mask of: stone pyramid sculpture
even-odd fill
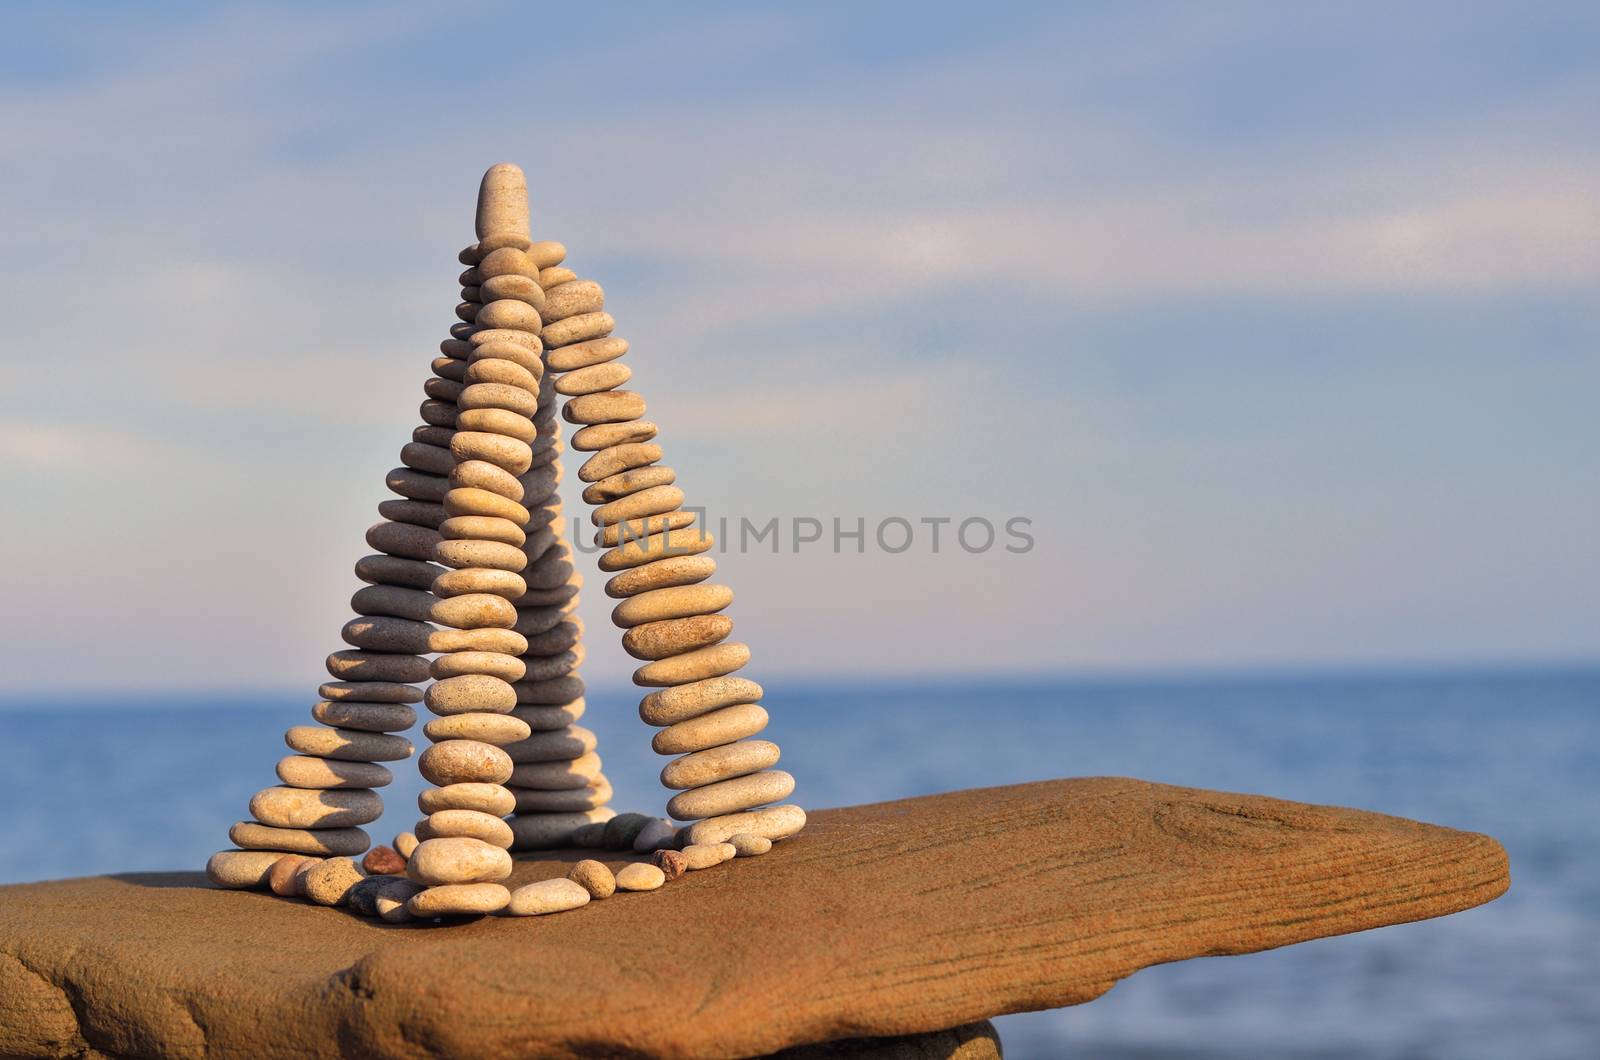
[[[619,388],[631,378],[600,287],[563,266],[565,247],[531,240],[525,177],[513,164],[488,170],[480,186],[475,243],[460,253],[463,301],[426,384],[419,425],[385,482],[400,499],[385,501],[366,541],[377,552],[356,563],[355,617],[341,632],[350,649],[333,652],[311,725],[290,728],[276,786],[259,791],[229,835],[238,848],[213,855],[207,873],[223,887],[261,886],[394,919],[498,911],[553,912],[626,889],[651,889],[687,870],[762,851],[805,826],[805,812],[782,802],[795,788],[774,743],[753,738],[768,724],[759,684],[734,675],[751,657],[744,644],[729,643],[731,589],[713,583],[712,538],[696,527],[638,394]],[[686,826],[638,813],[614,815],[593,732],[577,724],[584,714],[582,623],[574,613],[581,580],[562,526],[559,401],[563,418],[577,427],[572,447],[591,454],[579,470],[607,584],[625,649],[643,662],[633,680],[650,689],[638,712],[657,732],[652,747],[676,758],[662,771],[668,814]],[[409,758],[418,701],[434,714],[417,768],[433,786],[418,798],[425,818],[390,851],[354,864],[371,844],[362,826],[378,819],[391,771],[381,763]],[[503,883],[514,871],[510,851],[571,845],[654,854],[654,865],[630,865],[615,876],[596,861],[583,861],[568,880],[535,881],[513,895]]]

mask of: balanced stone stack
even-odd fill
[[[795,789],[792,775],[774,768],[781,752],[773,741],[752,739],[768,724],[759,684],[734,675],[751,657],[746,645],[727,641],[733,623],[723,612],[733,600],[730,588],[706,582],[716,570],[711,537],[695,526],[672,468],[662,466],[656,425],[644,419],[645,403],[638,394],[621,388],[632,374],[620,361],[629,344],[615,335],[601,286],[553,263],[540,272],[545,366],[557,393],[565,397],[562,416],[577,427],[572,447],[592,454],[578,472],[595,527],[600,569],[613,575],[604,589],[620,602],[611,614],[628,652],[645,663],[634,674],[635,684],[661,689],[645,696],[639,710],[646,723],[663,727],[652,743],[658,754],[680,755],[661,772],[663,785],[679,792],[667,802],[670,817],[691,823],[676,836],[680,844],[721,843],[737,833],[781,840],[801,830],[806,814],[798,805],[777,805]]]

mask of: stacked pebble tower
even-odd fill
[[[578,471],[596,530],[600,570],[612,574],[605,593],[621,601],[611,613],[628,652],[645,663],[634,672],[635,684],[660,689],[645,696],[639,707],[643,721],[662,728],[652,742],[658,754],[679,756],[661,771],[663,785],[678,792],[666,805],[671,818],[692,822],[673,839],[678,845],[722,843],[736,834],[779,839],[798,833],[807,818],[799,805],[777,805],[795,789],[792,775],[774,768],[781,751],[772,741],[751,739],[768,724],[759,684],[734,675],[751,657],[747,645],[727,642],[733,623],[722,611],[733,601],[729,587],[705,583],[716,570],[711,536],[693,526],[695,513],[683,510],[684,495],[671,468],[662,465],[656,425],[642,418],[646,407],[639,394],[620,388],[632,375],[620,361],[629,343],[612,335],[614,320],[604,309],[604,293],[596,282],[579,278],[556,260],[540,271],[545,366],[555,392],[566,398],[561,415],[577,427],[572,448],[592,454]]]

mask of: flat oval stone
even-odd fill
[[[474,883],[430,887],[415,894],[407,903],[406,909],[413,918],[424,919],[455,915],[487,915],[503,909],[509,904],[510,892],[504,885],[497,883]]]
[[[513,817],[509,822],[514,834],[513,850],[534,850],[551,849],[570,845],[573,834],[579,827],[590,823],[608,821],[615,815],[608,807],[593,810],[570,813],[537,814]]]
[[[654,486],[669,485],[676,481],[676,473],[672,468],[659,465],[653,465],[622,472],[591,484],[582,491],[582,499],[590,505],[602,504],[628,496]]]
[[[534,278],[518,274],[507,274],[485,279],[480,286],[480,300],[514,299],[526,302],[537,309],[542,309],[546,301],[545,294]]]
[[[336,857],[327,859],[307,870],[304,875],[304,895],[316,904],[331,907],[340,905],[346,901],[351,890],[366,878],[350,857]]]
[[[364,616],[386,616],[427,622],[434,599],[429,593],[421,590],[389,586],[376,585],[364,587],[351,596],[351,607],[358,614]]]
[[[568,704],[552,706],[517,706],[510,714],[528,724],[532,731],[548,731],[563,728],[579,720],[586,712],[586,703],[582,697]]]
[[[473,593],[435,600],[431,607],[429,617],[434,623],[460,629],[499,628],[510,629],[516,622],[516,608],[510,601],[501,596],[483,593]]]
[[[505,849],[469,837],[448,837],[421,841],[407,862],[407,874],[412,880],[430,886],[495,881],[507,878],[512,872],[512,860]]]
[[[433,813],[418,824],[416,834],[421,842],[437,838],[472,838],[503,849],[509,849],[513,840],[512,830],[501,817],[487,813],[466,809],[449,809]]]
[[[532,733],[527,723],[507,714],[468,713],[433,719],[424,726],[424,734],[432,741],[439,742],[449,740],[474,740],[502,747],[526,738]]]
[[[518,705],[537,705],[556,706],[568,704],[582,697],[585,691],[585,684],[579,675],[571,674],[566,676],[540,681],[522,681],[514,683]]]
[[[391,877],[386,877],[378,884],[373,900],[373,907],[378,917],[388,923],[400,923],[413,919],[409,909],[409,901],[423,890],[421,885],[407,879]]]
[[[427,651],[434,653],[446,653],[460,651],[493,651],[511,655],[519,655],[526,650],[526,639],[510,629],[486,628],[471,630],[439,630],[432,633],[429,638]]]
[[[533,277],[537,275],[538,269],[529,258],[525,251],[515,248],[501,248],[484,255],[476,264],[478,274],[484,280],[501,275],[523,275]]]
[[[644,420],[634,420],[629,422],[599,424],[584,427],[572,436],[572,448],[581,451],[595,451],[623,444],[648,441],[657,435],[658,427],[652,422]]]
[[[663,886],[666,881],[663,871],[655,865],[638,862],[627,865],[616,874],[616,884],[619,891],[641,892],[654,890]]]
[[[688,754],[670,763],[661,772],[661,782],[666,788],[684,790],[700,787],[767,769],[779,762],[780,750],[776,744],[769,741],[744,739],[722,745],[716,745]],[[732,707],[726,710],[738,710],[742,708]]]
[[[618,337],[604,337],[584,342],[567,344],[558,349],[552,348],[547,358],[548,368],[556,372],[574,372],[590,366],[612,361],[622,356],[628,351],[629,345],[625,339]]]
[[[475,350],[477,354],[470,362],[466,374],[466,383],[497,383],[517,387],[535,395],[539,393],[542,371],[542,364],[538,372],[526,367],[517,359],[487,355]],[[458,417],[457,429],[467,429],[460,423]]]
[[[445,598],[481,593],[499,596],[511,601],[521,598],[527,591],[525,579],[519,573],[488,568],[465,568],[457,570],[449,570],[439,576],[430,587],[435,596]]]
[[[312,868],[321,863],[323,858],[296,854],[285,854],[273,866],[268,876],[268,887],[274,894],[285,897],[305,897],[306,874]]]
[[[457,408],[453,402],[446,402],[433,399],[429,399],[419,404],[419,416],[427,425],[450,428],[454,427]],[[466,325],[469,330],[471,325]]]
[[[676,486],[662,485],[648,488],[596,508],[591,512],[591,522],[598,527],[627,520],[668,513],[681,507],[684,499],[684,492]]]
[[[703,581],[715,573],[716,565],[714,558],[702,555],[663,557],[622,572],[608,580],[605,586],[605,593],[612,598],[623,598],[635,596],[654,590],[693,585]],[[731,603],[731,589],[725,592]]]
[[[277,764],[276,771],[278,777],[284,784],[299,788],[324,789],[373,788],[386,786],[392,782],[393,774],[389,769],[376,763],[348,761],[296,755],[283,757]]]
[[[637,853],[650,853],[673,844],[676,837],[676,829],[670,822],[656,817],[646,824],[635,837],[632,846],[633,851]]]
[[[528,251],[529,258],[542,270],[559,264],[566,257],[566,248],[559,241],[540,241],[532,244]]]
[[[375,681],[405,683],[419,682],[430,678],[429,661],[414,655],[401,655],[348,649],[334,652],[327,657],[325,667],[330,676],[343,681],[356,682],[370,682]]]
[[[725,639],[733,630],[733,621],[725,615],[712,614],[647,623],[627,629],[622,639],[624,649],[635,658],[646,660],[658,660],[715,644]]]
[[[443,506],[450,515],[474,515],[504,518],[521,525],[526,525],[530,518],[529,510],[515,500],[483,488],[466,486],[453,488],[445,495]]]
[[[566,585],[550,590],[531,590],[514,602],[519,608],[557,606],[566,604],[574,600],[582,583],[582,574],[575,573],[573,577]]]
[[[610,314],[603,312],[597,312],[577,315],[546,325],[540,334],[545,346],[552,349],[576,343],[585,342],[608,336],[614,328],[614,321]]]
[[[628,382],[632,375],[631,369],[620,363],[613,362],[580,369],[558,379],[555,384],[557,394],[576,397],[612,390]]]
[[[514,797],[507,789],[497,784],[467,782],[423,790],[418,797],[418,807],[425,815],[452,809],[472,810],[494,815],[498,817],[511,813],[515,806]]]
[[[447,448],[450,440],[454,433],[453,427],[444,427],[429,425],[422,425],[413,429],[412,440],[431,445],[441,446]],[[464,373],[465,368],[463,364],[461,369]]]
[[[688,827],[687,834],[690,843],[724,842],[733,835],[745,833],[776,841],[797,833],[802,830],[806,822],[806,813],[798,805],[783,805],[721,816],[696,822]]]
[[[441,356],[433,360],[429,365],[436,376],[457,382],[461,382],[465,376],[466,362],[447,356]],[[413,435],[413,440],[424,441],[425,439],[417,438]]]
[[[783,799],[793,792],[795,785],[793,776],[782,770],[766,770],[683,791],[668,801],[667,813],[677,820],[691,820],[735,813]]]
[[[514,766],[507,751],[488,743],[472,740],[451,740],[433,745],[423,751],[418,760],[418,771],[431,783],[442,786],[458,783],[486,783],[501,784],[510,778]]]
[[[561,267],[557,264],[548,266],[541,266],[538,276],[541,287],[548,291],[551,288],[577,279],[576,273],[569,268]]]
[[[462,383],[440,377],[426,379],[423,388],[426,395],[434,400],[453,403],[463,387]],[[476,312],[476,306],[462,305],[457,308],[458,317],[462,315],[464,310],[467,315],[462,318],[471,320]],[[408,466],[414,466],[408,462]],[[442,471],[435,473],[446,473]]]
[[[543,790],[516,788],[511,789],[516,800],[516,813],[567,812],[593,809],[606,805],[613,795],[612,785],[603,776],[586,788],[573,789]]]
[[[584,859],[574,865],[567,878],[582,887],[591,898],[602,899],[609,897],[615,892],[616,886],[614,874],[604,863],[591,859]]]
[[[368,545],[379,552],[408,559],[425,561],[433,558],[433,550],[441,539],[436,530],[411,524],[391,522],[380,522],[368,528],[364,538]]]
[[[699,716],[716,709],[737,704],[759,702],[763,696],[763,689],[759,684],[746,678],[720,677],[666,689],[646,695],[641,701],[639,711],[641,719],[651,725],[666,726]]]
[[[450,452],[460,460],[481,460],[495,465],[515,475],[528,471],[531,465],[531,448],[528,443],[515,438],[493,433],[461,430],[457,432],[452,440]]]
[[[493,652],[458,652],[437,657],[431,664],[431,674],[435,679],[442,680],[458,676],[481,674],[498,678],[509,683],[521,679],[527,670],[520,658]]]
[[[537,397],[521,387],[495,383],[478,383],[465,387],[458,401],[458,407],[462,409],[483,408],[501,408],[532,418],[537,410],[538,404]]]
[[[434,650],[430,645],[434,628],[426,623],[391,617],[360,617],[347,622],[341,631],[342,640],[354,647],[372,651],[411,654],[426,654]]]
[[[537,429],[531,419],[514,412],[497,408],[466,409],[458,414],[457,425],[462,432],[478,432],[501,436],[531,444],[537,436]],[[454,434],[449,441],[454,442]]]
[[[528,655],[545,655],[563,652],[575,646],[581,638],[583,627],[582,619],[575,614],[548,630],[535,635],[528,635]]]
[[[590,752],[569,761],[556,761],[516,764],[508,784],[516,787],[540,790],[570,790],[588,788],[601,774],[602,761],[598,754]]]
[[[206,876],[214,886],[230,889],[246,889],[266,886],[273,865],[286,855],[275,851],[249,850],[225,850],[212,855],[206,865]]]
[[[385,484],[392,491],[401,496],[414,500],[434,502],[441,501],[449,487],[448,478],[444,475],[428,474],[404,467],[391,470],[386,477]]]
[[[692,526],[698,522],[700,513],[696,511],[679,509],[673,511],[635,519],[624,520],[598,528],[592,536],[592,541],[597,545],[611,548],[627,542],[640,540],[670,531]]]
[[[437,476],[447,476],[453,468],[455,462],[449,449],[412,441],[403,446],[400,455],[402,463],[407,467]]]
[[[544,880],[524,885],[513,891],[506,909],[508,914],[516,916],[528,916],[543,915],[571,910],[587,904],[591,899],[591,894],[583,885],[570,879],[557,878]]]
[[[443,506],[447,515],[464,514],[490,514],[518,521],[521,526],[527,521],[512,514],[518,510],[527,511],[523,487],[515,474],[487,460],[466,460],[457,464],[449,477],[452,492],[457,489],[480,489],[514,503],[516,507],[499,506],[499,511],[487,513],[462,513],[452,510],[448,493]],[[462,499],[458,497],[458,506]]]
[[[401,832],[396,835],[392,845],[395,851],[404,859],[409,859],[419,842],[412,832]]]
[[[705,843],[685,845],[681,850],[684,860],[684,867],[690,870],[700,870],[713,867],[733,859],[738,851],[729,843]]]
[[[521,367],[537,379],[542,380],[545,370],[538,349],[539,344],[534,340],[531,346],[517,341],[487,341],[473,347],[471,357],[472,362],[480,360],[497,360],[508,361]],[[514,333],[525,339],[534,339],[521,333]],[[458,427],[464,422],[458,417]]]
[[[371,843],[366,832],[356,827],[316,829],[279,828],[251,821],[241,821],[232,826],[228,836],[240,848],[254,850],[266,850],[324,856],[354,856],[362,854]]]
[[[375,762],[407,759],[412,754],[411,742],[402,736],[382,733],[318,726],[294,726],[285,732],[285,743],[293,750],[303,755],[352,761]],[[300,851],[314,853],[320,851]]]
[[[479,516],[460,516],[444,519],[438,527],[443,539],[471,539],[496,541],[519,547],[526,541],[526,534],[520,526],[509,519]]]
[[[716,584],[694,584],[646,591],[622,600],[612,611],[613,622],[620,628],[629,628],[650,622],[689,617],[717,612],[730,605],[734,596],[730,587]]]
[[[617,390],[571,398],[563,407],[562,415],[570,424],[591,425],[634,421],[642,417],[647,406],[641,395],[631,391]]]
[[[657,733],[652,741],[652,748],[659,754],[679,754],[704,751],[742,740],[764,730],[769,720],[766,710],[758,704],[739,704],[722,708],[675,724]],[[708,777],[683,784],[667,783],[668,787],[689,787],[723,777]],[[765,767],[776,761],[776,746],[772,762],[764,762],[742,772]]]
[[[422,701],[423,694],[421,689],[408,684],[394,682],[366,680],[362,681],[343,681],[327,682],[319,686],[318,692],[324,699],[337,701],[346,700],[380,703],[413,703]]]
[[[474,321],[479,327],[523,330],[538,333],[542,328],[541,312],[528,303],[513,299],[502,299],[483,305],[478,311]]]
[[[573,604],[567,604],[536,608],[518,607],[518,620],[512,628],[526,637],[535,637],[552,629],[566,622],[572,614]]]
[[[515,573],[524,570],[528,563],[527,556],[517,547],[494,541],[462,540],[440,540],[435,546],[434,557],[439,563],[456,568],[487,568],[505,570]]]
[[[585,482],[596,482],[621,472],[655,463],[662,458],[662,448],[655,443],[628,443],[602,449],[588,458],[578,471],[578,478]]]
[[[635,684],[648,687],[663,687],[680,685],[729,674],[743,667],[750,660],[750,651],[747,645],[735,642],[718,644],[647,663],[636,670],[633,676]]]
[[[552,322],[581,314],[596,313],[602,310],[604,305],[604,294],[600,285],[592,280],[573,279],[550,287],[545,287],[546,304],[542,315],[545,322]]]
[[[315,720],[334,727],[380,733],[404,732],[415,724],[417,717],[415,710],[408,705],[395,703],[367,703],[356,701],[319,701],[312,709],[312,715]]]
[[[564,761],[576,759],[594,750],[597,745],[597,738],[593,732],[581,726],[573,725],[564,730],[549,732],[535,732],[530,737],[507,746],[503,752],[509,756],[511,762],[519,764]],[[512,775],[508,767],[505,780]]]
[[[380,502],[377,510],[383,519],[395,522],[401,522],[436,530],[446,517],[442,504],[418,501],[389,499]]]
[[[480,712],[493,713],[507,713],[517,704],[515,686],[499,678],[485,674],[468,674],[439,681],[427,688],[425,701],[430,710],[439,715],[451,715]]]
[[[688,557],[709,551],[715,544],[715,538],[702,527],[691,526],[645,537],[627,540],[599,557],[598,565],[601,570],[609,573],[638,567],[664,559]]]
[[[582,662],[586,649],[580,644],[577,648],[563,652],[553,656],[538,656],[530,653],[522,656],[526,669],[524,681],[514,683],[514,688],[521,685],[537,685],[545,682],[561,680],[572,675]]]
[[[358,578],[369,583],[393,585],[421,589],[428,589],[434,580],[445,569],[429,562],[386,555],[371,555],[360,558],[355,565],[355,573]],[[428,551],[431,556],[431,544]]]
[[[734,847],[737,857],[746,857],[757,856],[767,853],[772,848],[772,841],[766,837],[747,833],[740,833],[732,836],[727,840],[728,844]]]

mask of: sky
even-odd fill
[[[730,613],[763,674],[921,677],[1234,668],[1502,665],[1600,660],[1600,11],[1592,5],[1025,5],[977,9],[916,4],[708,5],[82,5],[8,4],[0,43],[0,270],[4,270],[0,541],[11,558],[0,616],[0,657],[10,693],[278,686],[316,681],[358,585],[351,572],[451,315],[479,175],[502,159],[527,168],[536,236],[566,242],[572,268],[604,285],[640,391],[689,500],[735,527],[720,570],[738,595]],[[590,679],[628,673],[590,557],[585,596]],[[780,520],[779,544],[738,549],[738,520]],[[998,527],[995,546],[966,551],[950,535],[967,519]],[[793,544],[795,520],[817,519],[823,541]],[[832,521],[867,534],[832,548]],[[1003,529],[1022,518],[1031,548]]]

